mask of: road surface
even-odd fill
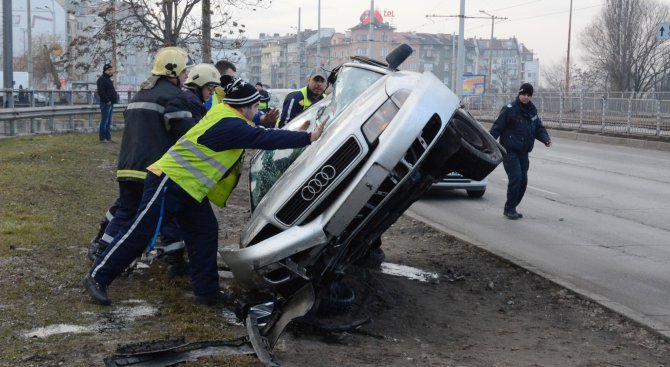
[[[431,193],[411,207],[408,214],[545,276],[643,324],[670,338],[670,152],[659,151],[554,138],[551,149],[537,143],[531,155],[528,190],[518,210],[525,218],[515,221],[506,219],[502,214],[507,181],[502,164],[489,177],[489,186],[483,199],[471,199],[463,192]]]

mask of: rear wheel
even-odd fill
[[[457,152],[450,157],[447,162],[447,166],[450,171],[455,171],[470,179],[479,180],[483,179],[496,168],[503,158],[503,149],[488,132],[473,118],[465,113],[463,110],[459,110],[449,123],[447,128],[452,130],[460,136],[460,147]]]
[[[467,193],[470,198],[480,198],[484,195],[485,191],[486,190],[468,190]]]

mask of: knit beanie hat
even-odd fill
[[[521,86],[518,93],[520,95],[526,94],[530,96],[534,95],[533,94],[533,86],[529,83],[525,83],[521,85]]]
[[[260,100],[260,95],[253,85],[238,78],[228,84],[223,86],[225,92],[225,96],[223,102],[235,107],[243,107],[252,105]]]
[[[108,63],[104,64],[103,68],[103,72],[107,70],[112,68],[112,65]]]

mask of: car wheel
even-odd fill
[[[467,193],[470,198],[480,198],[484,195],[485,191],[486,190],[467,190]]]
[[[342,315],[351,311],[355,297],[354,289],[340,281],[331,284],[327,292],[322,297],[319,302],[317,314],[322,316],[329,315]]]
[[[492,136],[478,123],[472,119],[464,116],[457,116],[450,121],[448,127],[457,133],[460,137],[460,147],[456,153],[451,156],[447,162],[447,166],[450,170],[455,171],[470,179],[479,180],[483,179],[496,168],[503,158],[503,152],[502,148]]]

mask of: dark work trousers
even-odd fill
[[[508,178],[507,199],[504,208],[504,212],[515,212],[516,208],[520,203],[525,193],[528,180],[527,174],[529,167],[529,160],[528,153],[519,153],[511,151],[508,151],[503,161],[503,165]]]
[[[105,226],[103,235],[101,239],[104,243],[109,244],[116,236],[119,232],[129,226],[138,210],[141,201],[144,188],[144,183],[133,181],[119,181],[119,196],[109,210],[101,224],[101,228]],[[173,217],[163,221],[161,231],[161,241],[167,245],[183,240],[181,232]]]
[[[107,286],[132,263],[155,237],[163,219],[175,217],[182,231],[190,262],[190,271],[193,291],[196,296],[211,296],[219,292],[217,265],[218,233],[218,224],[210,203],[206,198],[202,202],[198,202],[164,174],[159,177],[152,173],[148,173],[144,186],[144,191],[138,211],[127,229],[121,230],[104,252],[96,261],[90,271],[91,276],[101,285]]]

